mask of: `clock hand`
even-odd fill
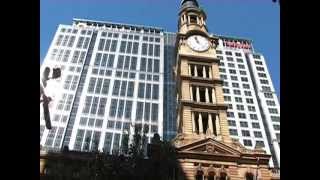
[[[197,37],[195,37],[196,42],[199,44],[199,41]]]

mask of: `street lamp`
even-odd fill
[[[52,98],[46,95],[46,93],[47,81],[51,79],[56,79],[60,77],[61,75],[61,69],[59,68],[53,68],[51,77],[49,77],[51,71],[49,67],[46,67],[42,75],[40,83],[40,105],[42,102],[45,124],[47,129],[51,129],[52,128],[51,125],[50,115],[49,108],[49,104],[52,99]]]

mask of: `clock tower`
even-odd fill
[[[207,14],[199,7],[197,0],[182,0],[179,15],[177,39],[176,41],[177,63],[174,69],[176,82],[177,104],[177,136],[173,139],[173,143],[177,150],[180,167],[179,175],[177,179],[190,180],[224,180],[235,179],[239,180],[254,179],[272,179],[272,173],[269,169],[268,163],[271,156],[266,154],[264,150],[260,149],[249,150],[230,137],[227,119],[227,106],[224,102],[222,87],[223,82],[220,78],[219,71],[219,65],[220,61],[216,55],[216,48],[218,44],[218,37],[209,34],[206,25]]]

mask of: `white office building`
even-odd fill
[[[99,150],[104,150],[109,153],[119,150],[121,146],[121,142],[124,137],[134,133],[132,127],[139,125],[148,127],[148,141],[156,133],[163,137],[163,102],[164,40],[164,33],[161,28],[79,19],[74,19],[72,25],[59,25],[50,47],[41,67],[41,74],[45,67],[60,67],[62,71],[61,78],[56,81],[52,80],[48,82],[47,92],[53,99],[50,105],[50,111],[52,126],[52,130],[46,130],[41,111],[40,120],[40,143],[43,148],[50,150],[59,150],[63,147],[68,146],[70,150],[77,150],[84,151],[94,149],[97,144]]]
[[[220,39],[217,49],[217,56],[221,61],[219,70],[221,77],[224,81],[223,88],[225,103],[229,105],[227,113],[230,134],[234,139],[238,139],[245,147],[253,149],[257,146],[265,149],[267,153],[272,154],[272,161],[270,161],[270,166],[280,167],[280,108],[276,93],[269,73],[263,55],[254,51],[253,45],[251,40],[240,38],[227,37],[217,35]]]

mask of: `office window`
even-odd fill
[[[125,52],[126,46],[126,41],[121,41],[120,48],[120,52],[123,53]]]
[[[89,109],[92,101],[92,96],[87,96],[85,100],[85,103],[82,113],[86,114],[89,113]]]
[[[269,112],[269,113],[274,114],[278,114],[278,110],[275,108],[268,108]]]
[[[144,115],[144,119],[145,121],[149,121],[150,117],[150,103],[145,103]]]
[[[107,122],[107,128],[109,129],[113,129],[115,124],[115,122],[110,120]]]
[[[276,133],[276,137],[278,142],[280,142],[280,134],[278,133]]]
[[[239,71],[241,75],[246,75],[246,71],[243,71],[241,70]]]
[[[219,68],[219,70],[221,73],[225,73],[227,71],[223,68]]]
[[[101,89],[103,80],[102,78],[98,78],[97,84],[95,89],[95,93],[97,94],[100,94]]]
[[[152,72],[152,59],[150,58],[148,58],[147,69],[148,67],[147,71],[149,72]]]
[[[271,93],[264,93],[265,98],[273,98],[273,94]]]
[[[84,40],[84,37],[82,36],[80,37],[79,37],[76,47],[79,48],[81,48]]]
[[[142,45],[142,55],[147,55],[147,45],[148,44],[144,43]]]
[[[239,90],[233,90],[234,94],[237,95],[241,95],[241,91]]]
[[[98,113],[99,114],[97,115],[104,116],[105,110],[107,99],[108,98],[101,98],[99,104]]]
[[[146,62],[146,58],[141,58],[140,63],[140,71],[145,72],[146,72],[146,64],[147,66]]]
[[[104,51],[109,51],[111,43],[111,40],[109,39],[107,39],[104,47]]]
[[[107,132],[106,131],[105,137],[104,148],[103,148],[105,152],[110,153],[110,151],[112,140],[112,135],[114,134]]]
[[[160,45],[155,45],[154,54],[154,56],[159,57],[160,57]]]
[[[221,73],[220,78],[223,80],[227,80],[227,76],[226,75],[222,75]]]
[[[95,119],[93,118],[89,118],[88,125],[89,127],[93,127],[95,122]]]
[[[75,36],[71,36],[70,38],[67,46],[70,47],[72,47],[74,43],[75,39]]]
[[[244,91],[246,97],[247,96],[252,96],[251,92],[249,91]]]
[[[275,124],[274,126],[273,124],[273,129],[277,131],[280,131],[280,125]]]
[[[250,85],[248,84],[243,84],[243,88],[246,89],[250,89]]]
[[[54,138],[57,128],[58,127],[52,127],[52,129],[50,130],[45,143],[45,146],[49,146],[48,147],[52,146],[52,145]]]
[[[258,76],[261,77],[267,77],[265,73],[258,73]]]
[[[125,118],[130,119],[131,119],[132,105],[132,101],[126,101],[125,112]]]
[[[228,67],[234,67],[236,66],[232,63],[228,63]]]
[[[241,53],[237,53],[236,51],[235,56],[241,57]]]
[[[256,147],[265,147],[264,142],[262,141],[256,141]]]
[[[238,111],[239,110],[244,110],[244,106],[242,105],[236,105]]]
[[[259,131],[254,131],[254,136],[257,138],[262,138],[262,133]]]
[[[120,80],[115,80],[114,83],[112,95],[118,96],[117,95],[119,94],[120,84]]]
[[[98,50],[102,51],[104,47],[105,41],[105,39],[100,39],[98,47]]]
[[[261,79],[260,82],[262,84],[269,84],[268,80]]]
[[[243,59],[236,58],[238,59],[235,60],[239,63],[243,63]]]
[[[248,127],[248,123],[243,121],[240,121],[240,126],[243,127]]]
[[[234,113],[232,112],[227,112],[227,117],[231,117],[234,118]]]
[[[241,64],[239,64],[238,67],[240,69],[245,69],[245,66]]]
[[[276,101],[268,100],[266,102],[268,106],[275,106],[276,105],[275,102]]]
[[[146,93],[145,98],[148,99],[150,99],[151,95],[151,84],[146,84],[146,91],[145,89]]]
[[[242,103],[240,102],[242,102],[242,98],[240,97],[235,97],[235,101],[238,102]]]
[[[113,52],[115,52],[117,47],[117,42],[119,41],[116,40],[112,40],[111,47],[110,51]]]
[[[144,98],[145,87],[145,83],[139,83],[138,90],[138,97],[140,98]]]
[[[246,98],[247,103],[249,104],[253,104],[253,99],[249,98]]]
[[[124,106],[124,100],[119,100],[118,109],[117,107],[118,111],[117,114],[117,118],[122,118],[123,114]]]
[[[134,54],[138,54],[138,50],[139,44],[138,42],[134,42],[133,44],[133,48],[132,53]]]
[[[137,102],[136,116],[136,120],[139,121],[141,121],[143,116],[143,112],[144,108],[143,109],[144,105],[143,107],[144,103],[142,102]]]
[[[264,68],[262,67],[257,67],[255,68],[259,71],[264,71]]]
[[[110,81],[109,79],[104,79],[104,81],[102,89],[102,94],[107,95],[108,93],[108,92]]]
[[[216,50],[216,54],[222,54],[222,51],[220,50]]]
[[[236,126],[236,121],[232,120],[228,120],[228,125],[231,126]]]
[[[254,120],[258,120],[258,118],[256,114],[250,114],[250,119]]]
[[[122,81],[121,86],[120,92],[120,96],[125,96],[126,95],[127,81]]]
[[[159,66],[159,60],[157,59],[154,60],[154,65],[153,72],[155,73],[159,73],[159,68],[160,64]]]
[[[99,101],[99,97],[94,97],[92,103],[90,114],[96,114],[98,102]]]
[[[254,53],[253,58],[258,59],[260,59],[260,55],[255,54]]]
[[[238,133],[236,129],[229,129],[229,131],[230,135],[237,136],[238,136]]]
[[[232,55],[232,52],[228,51],[225,51],[225,54],[228,55]]]
[[[61,44],[63,37],[63,35],[59,35],[56,41],[56,46],[59,46]]]
[[[231,101],[231,97],[229,96],[224,96],[224,101]]]
[[[233,109],[233,108],[232,104],[228,104],[228,109]]]
[[[245,119],[246,118],[246,114],[244,113],[238,113],[238,117],[242,119]]]
[[[80,129],[78,129],[76,136],[74,147],[74,149],[79,151],[80,149],[81,151],[81,147],[83,139],[84,134],[84,130]]]
[[[241,81],[244,82],[248,82],[248,78],[244,77],[241,77]]]
[[[237,88],[239,88],[239,84],[237,83],[232,83],[232,87]]]
[[[250,140],[243,140],[244,145],[247,146],[252,146],[252,141]]]
[[[228,87],[228,82],[224,81],[223,84],[223,86]]]
[[[152,99],[158,99],[159,97],[159,85],[155,84],[154,83],[152,90]]]
[[[274,122],[280,122],[280,117],[278,116],[271,116],[271,120]]]
[[[223,88],[223,93],[228,94],[230,93],[230,90],[225,88]]]
[[[224,63],[222,62],[220,62],[219,66],[224,66]]]
[[[260,129],[260,127],[259,123],[257,123],[253,122],[252,125],[252,127],[256,129]]]
[[[230,69],[229,68],[229,73],[232,74],[236,74],[236,70]]]
[[[223,60],[223,56],[217,56],[218,59]]]
[[[86,126],[88,120],[89,119],[85,117],[81,117],[80,120],[79,124],[82,126]]]
[[[109,114],[110,117],[115,117],[117,108],[117,104],[118,100],[116,99],[112,99],[111,102]]]
[[[254,106],[248,106],[248,110],[252,112],[256,112],[256,110]]]
[[[238,80],[237,76],[231,76],[231,80],[237,81]]]
[[[227,57],[227,61],[233,61],[233,58],[231,57]]]

